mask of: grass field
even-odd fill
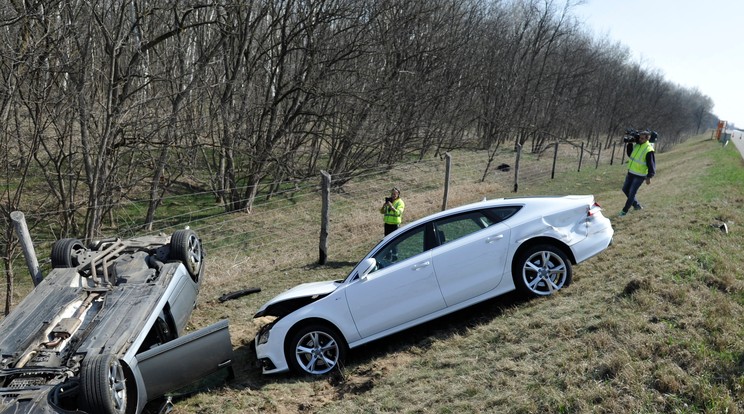
[[[379,215],[372,210],[333,224],[350,228],[346,242],[356,246],[327,266],[313,265],[314,255],[281,248],[266,252],[251,252],[250,259],[241,259],[245,252],[225,250],[210,252],[203,298],[195,314],[194,324],[199,326],[219,318],[229,317],[236,354],[236,378],[231,382],[176,401],[175,413],[565,413],[744,412],[744,258],[742,254],[744,213],[744,163],[736,150],[699,137],[657,156],[659,173],[650,186],[643,185],[638,197],[647,209],[621,218],[616,217],[625,199],[619,190],[625,173],[620,164],[574,174],[527,189],[528,194],[594,193],[616,229],[614,244],[600,255],[576,267],[572,286],[553,297],[524,301],[511,294],[352,351],[346,367],[339,375],[318,379],[284,375],[264,377],[255,366],[250,344],[258,326],[251,317],[260,304],[280,291],[301,282],[343,277],[380,235]],[[262,287],[261,293],[222,303],[212,299],[227,291],[249,286]],[[474,200],[467,198],[482,192],[474,182],[451,206]],[[410,205],[427,197],[409,193],[406,202]],[[717,228],[722,222],[728,224],[728,235]],[[301,229],[294,229],[303,240]]]
[[[532,180],[521,186],[519,195],[593,194],[615,226],[615,241],[605,252],[574,268],[574,284],[552,297],[524,301],[512,293],[352,351],[342,372],[322,379],[287,375],[261,376],[250,344],[259,326],[251,317],[262,303],[282,291],[301,282],[343,278],[353,266],[383,235],[378,207],[361,208],[351,201],[358,192],[348,189],[349,208],[332,218],[333,234],[328,265],[317,266],[317,210],[305,207],[301,211],[278,209],[270,215],[234,215],[198,230],[208,248],[207,269],[200,301],[192,319],[194,329],[228,317],[236,355],[234,380],[209,388],[203,386],[193,395],[174,398],[176,413],[744,413],[744,226],[744,162],[733,146],[724,147],[699,136],[657,157],[658,174],[650,186],[644,185],[638,195],[646,210],[616,217],[625,200],[620,190],[625,172],[623,165],[606,165],[562,174],[554,180]],[[390,180],[408,179],[406,222],[433,212],[441,205],[441,189],[409,170],[390,173]],[[505,194],[504,184],[463,179],[450,191],[449,207]],[[279,240],[252,241],[250,234],[260,228],[277,228],[286,236]],[[222,293],[258,286],[262,292],[222,303],[216,300]],[[306,228],[293,223],[308,215]],[[721,223],[727,223],[729,234],[718,230]],[[388,194],[375,190],[376,200]],[[372,188],[388,188],[388,181]]]

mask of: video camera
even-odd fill
[[[392,204],[393,200],[391,197],[385,197],[385,202],[388,203],[386,202],[391,202]]]
[[[643,130],[639,131],[632,128],[626,128],[625,134],[623,137],[623,143],[637,143],[641,133],[649,134],[649,143],[656,143],[658,136],[657,132],[650,130]]]

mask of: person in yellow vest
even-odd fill
[[[402,221],[403,211],[404,213],[405,204],[400,197],[400,191],[398,188],[394,187],[391,191],[390,197],[386,197],[384,205],[381,207],[380,211],[384,216],[384,232],[385,236],[398,229]]]
[[[651,135],[651,131],[645,131],[640,132],[636,143],[630,142],[627,144],[626,151],[629,156],[628,167],[628,173],[622,188],[623,193],[627,196],[626,203],[618,216],[625,216],[629,211],[632,206],[635,211],[644,209],[635,197],[644,180],[648,186],[655,174],[656,167],[655,165],[654,146],[648,141]]]

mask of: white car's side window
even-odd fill
[[[502,221],[514,215],[519,209],[519,207],[502,207],[497,208],[470,212],[450,217],[434,222],[434,234],[436,245],[441,245],[469,235],[494,224]]]
[[[425,251],[424,242],[424,226],[420,226],[399,236],[393,240],[377,253],[374,257],[377,262],[377,270],[419,254]]]
[[[521,206],[511,206],[507,207],[502,207],[489,209],[485,211],[486,216],[492,217],[496,221],[492,221],[491,224],[495,222],[500,222],[505,220],[511,217],[517,213],[521,208]]]
[[[438,245],[444,244],[476,232],[492,224],[492,221],[479,212],[472,212],[442,220],[434,223],[435,233]]]

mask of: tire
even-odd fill
[[[552,245],[536,245],[526,249],[513,264],[512,273],[516,288],[522,293],[529,296],[548,296],[565,287],[569,286],[572,280],[572,268],[570,260],[562,250]]]
[[[125,414],[127,406],[127,393],[124,370],[119,360],[110,354],[90,356],[85,358],[81,367],[80,402],[81,406],[90,413],[113,414]]]
[[[202,268],[204,255],[200,240],[193,230],[184,229],[175,231],[171,237],[169,259],[181,261],[185,266],[193,279],[197,280]]]
[[[285,351],[290,369],[298,373],[310,375],[324,375],[343,365],[346,356],[347,346],[344,340],[336,330],[321,324],[314,324],[302,328],[293,335],[287,344]]]
[[[65,238],[55,242],[52,248],[51,256],[51,260],[53,268],[65,268],[78,267],[82,262],[84,258],[78,257],[88,251],[80,240],[72,238]]]

